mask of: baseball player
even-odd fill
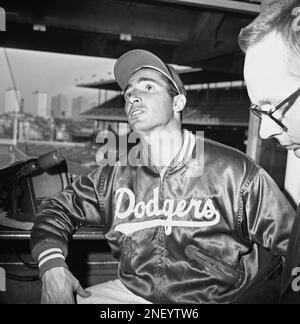
[[[118,58],[114,71],[116,79],[124,93],[126,115],[132,130],[140,136],[140,142],[134,148],[126,165],[118,160],[113,164],[106,163],[86,177],[80,177],[61,193],[45,199],[40,207],[31,236],[32,255],[39,263],[42,284],[42,303],[75,303],[75,293],[79,303],[233,303],[248,289],[268,280],[279,271],[287,249],[288,241],[295,213],[277,186],[267,173],[243,153],[199,136],[195,136],[182,128],[181,114],[186,104],[185,89],[176,71],[152,53],[142,50],[132,50]],[[84,290],[76,278],[71,274],[65,261],[68,251],[68,240],[79,226],[104,224],[104,234],[114,257],[119,260],[118,279],[94,286]]]

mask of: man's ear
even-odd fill
[[[175,97],[174,96],[173,107],[174,112],[181,112],[184,108],[186,104],[186,99],[185,95],[181,94],[180,94]]]

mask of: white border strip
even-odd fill
[[[207,7],[215,9],[220,9],[232,11],[255,14],[259,14],[261,9],[261,5],[257,4],[250,3],[238,1],[224,0],[156,0],[156,1],[173,3],[178,4],[186,5],[190,5],[202,7]]]

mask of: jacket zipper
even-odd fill
[[[157,281],[154,290],[155,299],[155,303],[161,303],[162,293],[163,295],[162,284],[162,279],[164,275],[163,269],[164,247],[163,248],[164,243],[162,242],[164,235],[164,229],[160,227],[158,229],[157,243],[158,255],[158,261],[156,265],[156,275]],[[159,174],[160,178],[159,188],[160,196],[159,203],[159,207],[162,208],[162,201],[164,200],[163,183],[166,169],[162,173],[158,168],[154,167]]]
[[[160,177],[160,186],[161,200],[159,201],[164,201],[164,178],[168,171],[169,171],[170,167],[170,165],[162,170],[162,173],[158,168],[158,170]],[[168,229],[168,226],[164,226],[164,229],[165,233],[169,233],[170,235],[172,228],[170,229]],[[162,205],[159,207],[162,208]]]
[[[198,262],[196,263],[202,266],[205,266],[211,270],[212,272],[218,276],[220,276],[226,280],[226,281],[235,286],[238,286],[240,279],[240,274],[236,271],[235,271],[228,266],[220,262],[215,260],[203,253],[199,251],[199,249],[192,245],[188,245],[185,249],[185,254],[192,260]]]

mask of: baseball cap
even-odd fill
[[[143,68],[150,68],[156,70],[160,72],[168,78],[173,84],[177,90],[179,94],[185,94],[184,86],[178,74],[175,69],[171,66],[165,63],[158,57],[152,53],[145,50],[138,49],[136,50],[132,50],[122,55],[117,61],[114,68],[114,74],[117,82],[123,91],[128,83],[130,76],[135,72]]]

